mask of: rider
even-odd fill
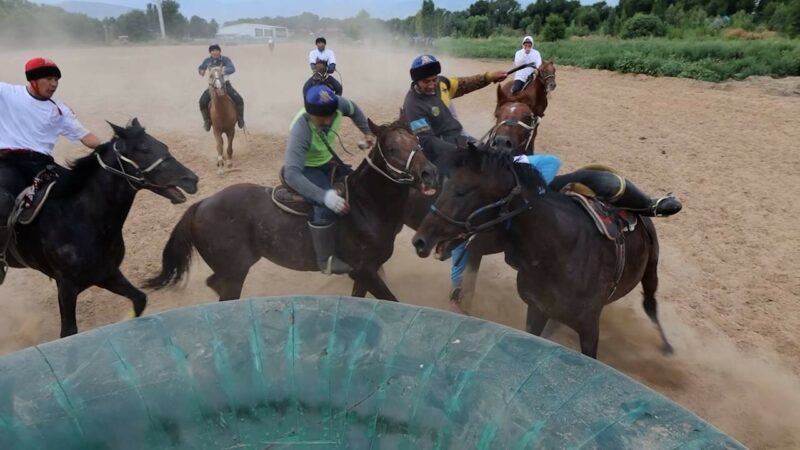
[[[404,101],[403,110],[412,131],[418,138],[426,157],[435,164],[443,154],[457,150],[456,140],[465,134],[464,129],[457,119],[452,99],[484,87],[493,82],[503,81],[507,76],[506,72],[498,71],[466,77],[453,78],[440,76],[441,66],[437,59],[431,55],[421,55],[413,60],[410,71],[412,83]],[[453,261],[451,271],[452,290],[450,295],[451,301],[459,301],[461,297],[461,286],[463,279],[463,273],[466,263],[465,244],[460,244],[453,252]]]
[[[12,85],[0,82],[0,284],[2,284],[7,268],[4,254],[12,232],[8,222],[18,194],[31,184],[38,173],[49,166],[56,166],[52,156],[54,146],[59,136],[63,136],[72,141],[79,141],[92,150],[101,143],[98,137],[84,128],[69,107],[52,97],[58,87],[61,73],[56,64],[48,59],[38,57],[29,60],[24,67],[28,85]]]
[[[331,186],[331,172],[335,169],[340,175],[351,172],[350,167],[342,162],[333,150],[341,123],[342,116],[349,117],[363,134],[370,148],[376,141],[370,130],[367,119],[359,107],[353,102],[343,97],[338,97],[329,87],[322,85],[314,85],[306,92],[304,98],[304,107],[293,119],[287,144],[284,166],[284,178],[286,183],[313,204],[313,214],[309,226],[320,272],[327,274],[338,274],[349,273],[352,269],[350,265],[336,257],[336,241],[335,220],[337,215],[348,213],[349,205]]]
[[[412,83],[404,101],[403,111],[413,133],[418,137],[426,157],[435,164],[442,154],[457,149],[456,141],[461,136],[465,136],[464,129],[458,120],[451,100],[486,86],[493,82],[503,81],[507,76],[506,72],[498,71],[466,77],[440,77],[441,66],[438,60],[430,55],[421,55],[413,60],[410,71]]]
[[[237,118],[238,127],[243,129],[245,125],[243,116],[244,112],[244,100],[231,84],[229,78],[235,71],[235,67],[230,58],[221,55],[221,48],[219,44],[213,43],[208,48],[210,56],[204,59],[198,68],[198,72],[200,76],[205,76],[206,70],[210,67],[222,66],[224,69],[224,74],[226,78],[225,88],[227,93],[234,102],[236,108]],[[209,107],[211,100],[210,94],[206,88],[199,99],[199,105],[204,122],[204,129],[209,132],[211,125],[211,121]]]
[[[341,95],[342,89],[341,83],[332,75],[336,69],[336,60],[334,52],[331,50],[326,48],[327,41],[324,37],[320,36],[315,39],[316,48],[309,53],[309,63],[312,71],[316,71],[316,64],[319,62],[325,62],[326,64],[328,76],[326,80],[331,86],[334,91],[337,95]]]
[[[522,48],[516,52],[514,59],[514,66],[517,67],[522,65],[531,64],[535,67],[527,67],[516,72],[514,81],[512,86],[511,93],[514,94],[520,91],[524,86],[527,81],[534,73],[535,69],[542,65],[542,59],[540,54],[537,50],[533,49],[534,42],[532,36],[524,36],[522,43]]]

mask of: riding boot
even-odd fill
[[[6,254],[10,242],[12,229],[5,225],[0,225],[0,285],[2,285],[5,279],[8,269],[8,264],[6,258]]]
[[[205,131],[209,131],[211,127],[211,123],[210,112],[207,108],[205,109],[201,109],[201,113],[204,121],[204,129]]]
[[[670,216],[679,212],[682,208],[682,204],[676,197],[669,195],[655,199],[651,198],[640,190],[632,183],[626,180],[623,192],[613,204],[622,208],[637,212],[642,215],[652,217]]]
[[[245,125],[243,114],[244,114],[244,106],[243,101],[239,103],[236,103],[237,120],[238,128],[243,129]]]
[[[321,272],[325,274],[345,274],[352,271],[352,267],[348,264],[335,256],[336,240],[336,231],[335,222],[327,225],[315,225],[309,222],[308,224],[311,234],[313,246],[316,254],[318,266]]]

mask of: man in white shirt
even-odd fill
[[[514,62],[515,67],[527,64],[534,64],[536,67],[529,67],[519,70],[515,73],[515,78],[512,87],[511,93],[514,94],[520,91],[524,86],[527,81],[533,74],[536,68],[540,67],[542,63],[542,59],[540,54],[537,50],[533,49],[534,42],[532,36],[525,36],[522,42],[522,49],[518,50],[515,55]]]
[[[334,52],[326,47],[326,39],[320,36],[315,40],[316,48],[309,53],[309,62],[312,72],[315,72],[316,77],[330,87],[337,95],[341,95],[343,90],[340,82],[332,75],[336,69],[336,61]],[[328,70],[324,73],[316,74],[317,70],[316,64],[324,62]],[[312,83],[313,79],[309,79],[304,86],[303,91],[304,96],[310,86],[317,83]]]
[[[58,87],[61,71],[51,60],[38,57],[27,61],[25,68],[28,85],[13,85],[0,82],[0,285],[7,269],[4,254],[11,234],[7,223],[18,194],[33,182],[36,175],[48,166],[55,165],[52,155],[54,146],[59,136],[63,136],[72,141],[81,143],[93,149],[101,143],[98,137],[88,131],[82,126],[68,106],[52,97]]]

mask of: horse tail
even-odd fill
[[[151,289],[160,289],[169,286],[173,286],[181,281],[190,268],[194,246],[192,231],[192,226],[200,201],[190,207],[183,215],[172,231],[169,239],[162,253],[162,268],[159,274],[146,280],[144,287]]]

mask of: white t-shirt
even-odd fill
[[[335,55],[333,51],[327,48],[321,52],[316,48],[310,52],[309,57],[309,64],[315,64],[318,59],[327,61],[328,64],[335,64],[336,62]]]
[[[31,96],[27,91],[25,86],[8,84],[0,82],[0,149],[26,149],[52,156],[54,146],[59,136],[63,136],[74,142],[79,141],[89,133],[79,122],[70,108],[58,100],[39,100]]]
[[[537,68],[542,65],[542,61],[540,53],[536,49],[532,48],[530,53],[526,54],[524,49],[518,50],[515,55],[514,62],[514,67],[530,63],[536,63]],[[515,80],[519,80],[526,81],[533,72],[534,68],[526,68],[520,70],[515,73]]]

